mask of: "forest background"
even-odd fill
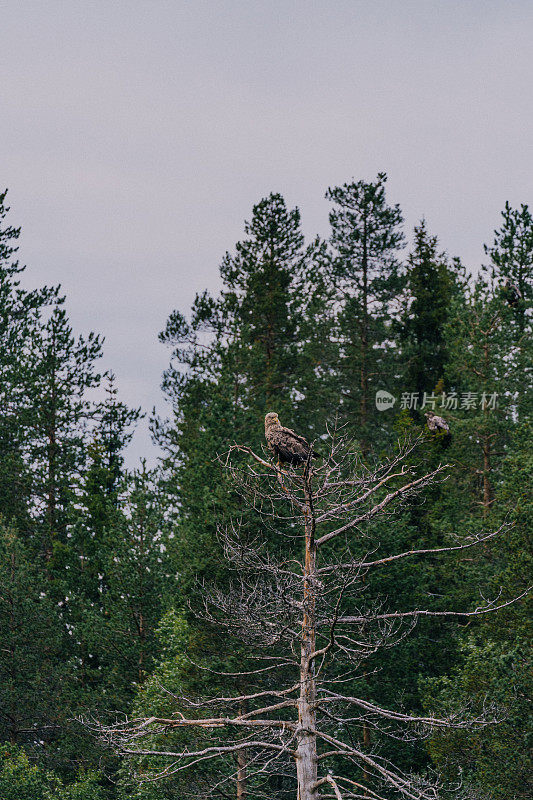
[[[509,520],[513,525],[502,542],[435,562],[397,567],[392,577],[373,580],[368,592],[392,597],[400,607],[415,595],[430,608],[440,608],[443,598],[463,608],[477,605],[482,586],[494,595],[520,596],[531,573],[531,314],[533,255],[533,221],[527,206],[505,206],[486,245],[484,265],[470,275],[458,258],[448,256],[423,219],[411,233],[404,230],[401,207],[387,203],[385,173],[370,181],[356,180],[329,189],[330,236],[304,241],[298,208],[289,208],[280,194],[269,194],[253,207],[241,238],[222,258],[220,294],[199,293],[189,314],[173,311],[159,337],[171,356],[162,384],[169,415],[151,418],[151,430],[162,455],[157,467],[126,470],[123,455],[142,412],[122,404],[113,374],[98,371],[104,343],[98,333],[74,333],[59,287],[23,288],[16,254],[20,233],[4,193],[0,197],[0,510],[2,521],[0,549],[0,796],[6,800],[48,798],[180,798],[210,782],[209,771],[141,783],[132,777],[134,764],[107,751],[82,722],[89,717],[171,710],[175,701],[164,689],[201,695],[214,681],[204,669],[220,670],[232,663],[232,646],[196,614],[201,581],[228,579],[216,531],[221,521],[241,510],[217,460],[234,442],[262,448],[264,413],[275,409],[283,423],[318,441],[336,423],[353,442],[364,464],[378,463],[405,436],[427,435],[420,458],[429,469],[444,461],[451,465],[449,478],[382,526],[382,542],[398,549],[438,546]],[[433,736],[425,745],[374,739],[368,743],[413,773],[437,767],[452,787],[461,774],[461,792],[473,797],[526,798],[531,793],[530,624],[524,598],[501,612],[454,628],[441,621],[424,623],[390,655],[380,653],[357,688],[380,706],[398,702],[412,713],[455,698],[475,704],[488,696],[506,710],[502,723],[474,734],[461,731]],[[448,449],[428,438],[424,414],[429,408],[448,419],[454,437]],[[385,391],[396,400],[382,408],[375,398]],[[141,766],[148,778],[157,766],[149,760]]]

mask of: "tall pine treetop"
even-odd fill
[[[340,307],[339,322],[339,337],[342,343],[340,358],[342,393],[345,418],[356,422],[359,440],[364,452],[368,449],[371,418],[374,412],[370,397],[371,391],[383,385],[391,378],[386,376],[382,357],[389,338],[395,300],[401,291],[402,281],[401,270],[397,255],[404,242],[401,226],[403,220],[399,205],[387,206],[385,194],[386,173],[379,173],[374,182],[359,181],[328,189],[325,197],[335,203],[329,217],[332,230],[330,240],[335,252],[333,260],[333,277],[336,285]]]
[[[356,181],[328,189],[325,196],[335,204],[329,215],[332,231],[330,241],[339,254],[338,268],[339,274],[349,280],[359,278],[363,271],[367,271],[369,279],[379,276],[393,267],[395,259],[395,252],[404,245],[404,235],[400,228],[403,222],[403,218],[399,205],[387,205],[385,191],[387,177],[386,173],[379,173],[374,182]]]
[[[485,252],[490,256],[491,265],[483,269],[499,286],[503,298],[509,306],[512,312],[511,316],[520,336],[524,334],[533,298],[533,219],[527,205],[522,204],[520,209],[513,209],[507,201],[502,212],[502,227],[494,232],[494,240],[492,246],[485,245]]]

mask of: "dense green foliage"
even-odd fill
[[[220,462],[233,441],[263,447],[263,414],[275,409],[284,423],[315,441],[338,419],[365,461],[378,460],[402,433],[423,431],[425,410],[432,407],[449,421],[454,436],[445,457],[452,467],[449,479],[387,523],[378,523],[374,534],[389,551],[440,545],[451,534],[464,535],[511,520],[514,524],[501,542],[437,562],[400,562],[368,583],[369,597],[393,597],[398,608],[417,602],[442,609],[448,601],[464,609],[477,602],[481,590],[510,597],[524,592],[531,571],[531,397],[531,301],[533,297],[533,221],[527,207],[503,209],[501,226],[485,249],[489,261],[471,277],[457,260],[444,254],[422,220],[405,258],[401,208],[387,203],[385,174],[372,181],[358,181],[329,189],[331,240],[304,242],[298,209],[289,209],[280,194],[271,194],[255,205],[241,241],[222,258],[220,295],[198,294],[189,317],[173,311],[159,339],[172,351],[162,388],[170,406],[168,419],[153,418],[151,428],[163,455],[158,469],[125,470],[123,455],[141,413],[119,401],[113,376],[97,372],[103,344],[98,334],[74,335],[58,288],[22,289],[15,252],[20,230],[8,224],[5,192],[0,197],[0,797],[9,800],[97,800],[181,798],[185,789],[200,797],[211,776],[207,769],[155,783],[132,784],[130,768],[97,742],[81,719],[113,713],[175,713],[177,695],[236,691],[231,682],[215,673],[242,663],[241,645],[217,634],[198,616],[198,581],[228,581],[216,527],[233,517],[246,521],[247,536],[273,537],[249,512],[228,481]],[[353,689],[378,704],[415,711],[458,703],[482,704],[488,695],[499,705],[503,722],[482,732],[442,734],[416,746],[362,732],[364,747],[377,747],[406,771],[422,772],[433,764],[453,783],[461,769],[466,797],[523,800],[529,796],[531,732],[526,698],[531,694],[530,626],[525,598],[502,612],[457,628],[441,621],[420,625],[400,646],[369,661]],[[443,460],[442,443],[428,440],[423,457],[431,467]],[[395,395],[395,406],[378,410],[374,398],[379,389]],[[148,759],[135,767],[150,774],[162,767]],[[291,542],[272,542],[281,554],[289,554]],[[283,786],[271,785],[272,798]]]

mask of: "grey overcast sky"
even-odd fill
[[[423,215],[446,249],[473,268],[480,263],[504,202],[531,202],[533,182],[532,121],[533,1],[529,0],[193,0],[104,0],[5,0],[0,11],[0,185],[10,187],[11,221],[23,226],[21,257],[28,266],[28,284],[62,283],[75,330],[95,329],[106,336],[105,366],[115,369],[122,400],[148,409],[162,402],[158,383],[169,356],[156,337],[173,307],[186,312],[196,291],[219,288],[218,266],[224,253],[240,238],[253,204],[271,191],[280,191],[291,206],[300,206],[305,234],[327,233],[326,187],[355,178],[372,179],[379,170],[389,173],[389,199],[403,207],[409,230]],[[142,428],[131,446],[130,461],[151,451],[147,430]]]

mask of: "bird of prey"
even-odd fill
[[[317,458],[317,454],[311,450],[311,447],[304,437],[300,436],[290,429],[282,426],[276,413],[271,412],[266,414],[265,419],[265,437],[269,447],[277,457],[280,463],[287,463],[296,466],[306,463],[310,455]]]
[[[444,447],[448,447],[451,442],[452,437],[449,425],[444,418],[436,415],[430,411],[425,413],[425,415],[427,422],[427,426],[432,435],[440,438]]]
[[[521,292],[517,285],[510,280],[509,277],[506,277],[503,284],[502,290],[503,296],[507,302],[512,308],[516,308],[519,302],[523,297]]]

